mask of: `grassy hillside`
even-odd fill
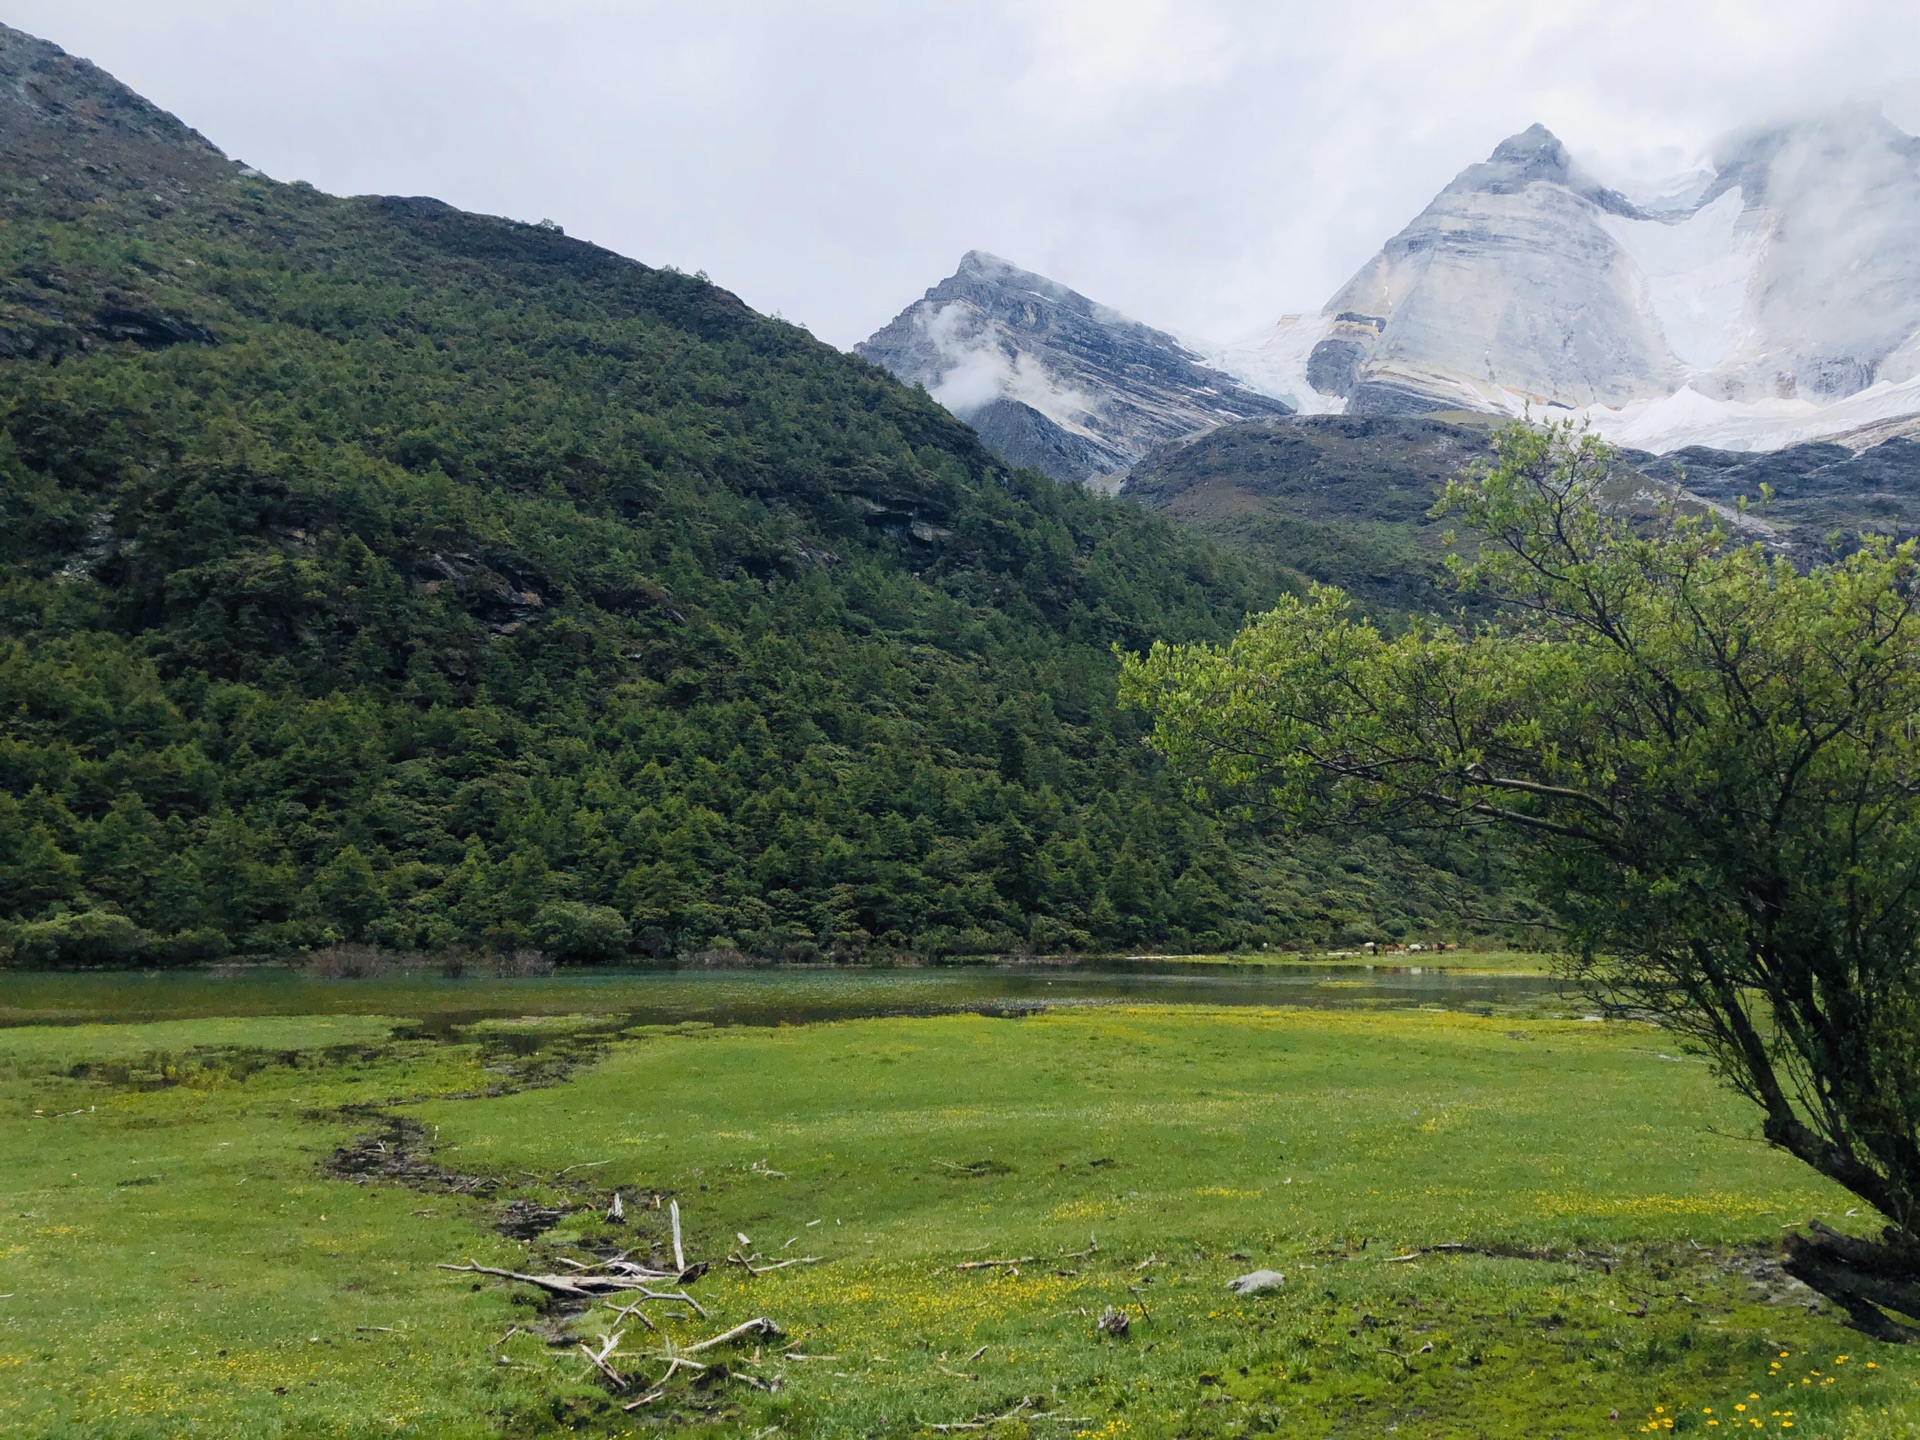
[[[0,952],[24,964],[179,959],[359,939],[400,947],[534,946],[588,960],[731,944],[773,955],[1234,943],[1432,928],[1446,879],[1373,854],[1272,855],[1182,806],[1113,702],[1113,647],[1226,634],[1274,592],[1262,569],[1182,538],[1159,518],[1005,466],[925,396],[696,277],[646,267],[543,227],[461,213],[428,199],[337,199],[246,170],[82,61],[0,28]]]

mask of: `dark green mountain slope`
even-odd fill
[[[1337,585],[1376,613],[1448,609],[1458,603],[1443,565],[1445,526],[1429,514],[1447,479],[1491,454],[1486,423],[1451,423],[1429,418],[1316,415],[1235,423],[1194,439],[1157,448],[1136,465],[1124,483],[1123,495],[1281,569],[1302,587],[1308,581]]]
[[[1449,522],[1430,513],[1447,480],[1488,455],[1491,418],[1455,415],[1428,417],[1317,415],[1240,422],[1150,452],[1129,474],[1121,494],[1278,568],[1298,585],[1313,581],[1338,585],[1383,619],[1409,611],[1449,611],[1461,602],[1444,566]],[[1661,457],[1630,450],[1621,453],[1623,485],[1616,502],[1631,510],[1650,510],[1658,496],[1676,496],[1689,508],[1717,507],[1718,517],[1801,562],[1813,563],[1864,530],[1905,538],[1920,529],[1920,441],[1894,437],[1858,453],[1835,443],[1809,443],[1757,455],[1694,447]]]
[[[413,947],[538,944],[579,958],[729,943],[770,954],[1228,942],[1404,928],[1435,912],[1432,885],[1377,855],[1277,857],[1239,843],[1179,803],[1112,702],[1112,645],[1226,634],[1271,592],[1256,569],[1189,542],[1141,511],[1007,468],[926,397],[693,277],[648,268],[542,228],[460,213],[430,200],[337,199],[248,172],[90,66],[0,28],[0,948],[17,963],[184,957],[358,938]]]

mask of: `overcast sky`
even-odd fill
[[[1200,336],[1234,339],[1292,311],[1315,309],[1454,174],[1509,134],[1542,120],[1604,177],[1632,186],[1697,162],[1721,133],[1786,113],[1852,101],[1874,104],[1910,132],[1920,132],[1920,0],[970,0],[680,0],[5,0],[0,17],[96,61],[251,165],[334,192],[429,194],[473,210],[541,220],[647,262],[701,269],[754,304],[846,346],[877,328],[977,246],[1049,275],[1147,322]]]

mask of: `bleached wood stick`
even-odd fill
[[[677,1271],[684,1273],[687,1268],[683,1250],[679,1207],[676,1200],[670,1202],[669,1209],[673,1249]]]
[[[756,1317],[708,1339],[682,1348],[682,1353],[697,1353],[751,1335],[773,1338],[781,1337],[785,1332],[768,1317]]]

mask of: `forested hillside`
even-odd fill
[[[338,199],[246,171],[85,63],[3,28],[0,35],[0,947],[16,963],[80,963],[280,952],[343,937],[409,948],[537,945],[566,959],[671,953],[730,943],[768,956],[1244,943],[1432,925],[1438,880],[1385,853],[1275,855],[1186,808],[1140,744],[1140,719],[1115,710],[1113,646],[1227,635],[1274,591],[1260,569],[1182,538],[1155,516],[1004,465],[924,394],[693,277],[640,265],[542,227],[464,214],[430,200]]]

